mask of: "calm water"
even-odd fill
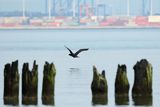
[[[135,101],[132,100],[131,93],[131,89],[133,85],[134,76],[133,65],[142,58],[146,58],[153,66],[153,101],[152,105],[148,105],[144,102],[143,106],[159,106],[160,97],[160,92],[159,87],[160,83],[159,79],[160,75],[160,29],[109,29],[105,30],[0,30],[0,76],[1,80],[0,85],[0,106],[4,106],[3,103],[3,71],[5,63],[11,62],[17,59],[19,60],[19,71],[21,76],[22,66],[24,62],[30,62],[30,69],[31,69],[33,61],[36,60],[39,66],[39,70],[38,99],[38,106],[43,106],[41,99],[43,64],[44,66],[45,61],[54,62],[57,70],[55,89],[55,107],[91,107],[110,106],[110,107],[119,106],[115,103],[114,90],[114,83],[118,64],[127,64],[127,73],[130,84],[130,92],[128,105],[124,105],[131,107],[135,106]],[[92,69],[92,65],[96,65],[99,71],[105,69],[108,83],[108,105],[94,105],[92,102],[92,98],[90,86],[91,84],[93,74]],[[68,50],[64,49],[64,45],[68,46],[75,51],[80,48],[89,48],[90,50],[86,52],[80,54],[80,58],[74,59],[68,56]],[[24,106],[21,102],[21,92],[20,90],[19,102],[19,106]],[[20,89],[21,91],[21,84]]]

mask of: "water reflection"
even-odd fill
[[[115,104],[118,105],[129,105],[129,96],[127,95],[121,96],[123,95],[115,95]]]
[[[42,104],[45,105],[55,105],[55,102],[54,97],[49,97],[51,98],[46,97],[44,98],[42,98]]]
[[[152,102],[153,102],[152,100],[152,96],[132,96],[133,101],[133,105],[141,105],[152,106]]]
[[[27,105],[37,105],[38,104],[38,100],[37,97],[22,97],[22,104]]]
[[[107,105],[108,103],[108,99],[107,95],[95,95],[97,96],[92,96],[92,104],[95,105]]]
[[[81,70],[78,68],[71,68],[68,70],[72,73],[73,72],[79,72]]]
[[[13,106],[19,105],[19,101],[18,97],[5,97],[4,100],[4,104],[7,105],[15,105]]]

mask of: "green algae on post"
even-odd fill
[[[127,76],[127,69],[126,65],[118,65],[117,74],[116,73],[115,88],[115,104],[118,105],[128,105],[129,103],[129,89],[130,87],[129,82]]]
[[[42,103],[46,105],[54,105],[54,93],[55,81],[56,71],[55,67],[53,63],[49,64],[47,61],[44,66],[43,75],[43,80],[42,95]]]
[[[106,78],[104,69],[102,72],[102,74],[99,74],[96,67],[94,65],[93,67],[93,80],[91,84],[92,98],[92,103],[95,104],[100,104],[104,105],[108,103],[108,87]]]
[[[129,82],[127,76],[127,70],[126,65],[118,65],[117,74],[116,73],[115,87],[115,95],[126,96],[124,95],[128,96],[129,92],[129,86],[130,88]]]

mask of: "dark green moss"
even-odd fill
[[[153,104],[153,100],[152,96],[145,95],[147,96],[144,95],[142,96],[132,96],[133,102],[134,105],[137,106],[152,106]]]
[[[42,96],[42,103],[48,105],[53,105],[54,98],[54,94],[55,80],[56,71],[55,67],[53,63],[49,64],[47,61],[44,66],[43,75],[43,81]]]
[[[10,97],[6,97],[5,95],[4,100],[4,104],[7,105],[12,105],[17,106],[19,103],[19,98],[16,96]]]
[[[100,94],[95,94],[97,95],[93,95],[92,98],[92,104],[95,105],[107,105],[108,103],[108,97],[105,93],[104,95]]]
[[[118,105],[129,105],[129,96],[125,95],[121,95],[117,94],[119,95],[115,95],[115,104]]]
[[[38,101],[38,98],[37,97],[33,97],[29,96],[30,97],[26,96],[23,96],[22,100],[22,104],[27,105],[37,105]]]
[[[118,95],[123,96],[128,96],[129,92],[129,87],[130,87],[127,76],[127,70],[126,65],[118,65],[117,73],[115,83],[115,95],[116,95],[120,96]]]
[[[46,96],[42,98],[42,104],[47,105],[55,105],[54,96],[49,98],[50,97]]]
[[[95,101],[99,101],[99,103],[102,101],[106,101],[104,103],[108,102],[108,97],[107,99],[108,93],[108,87],[106,78],[104,69],[102,72],[102,74],[99,74],[95,66],[93,66],[93,80],[91,84],[92,98],[93,103],[95,103]]]

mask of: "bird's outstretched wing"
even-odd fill
[[[68,49],[71,54],[73,54],[73,53],[68,47],[64,46],[64,47]]]
[[[80,52],[89,50],[89,48],[83,48],[85,49],[80,49],[74,54],[77,55],[80,53]]]

